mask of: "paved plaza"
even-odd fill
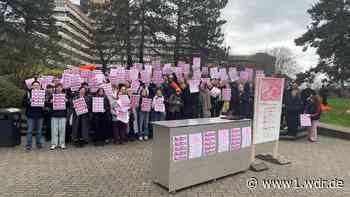
[[[41,150],[33,149],[32,153],[25,153],[23,146],[12,148],[0,148],[0,197],[7,197],[13,196],[20,197],[64,197],[102,197],[145,196],[156,197],[163,196],[196,197],[213,197],[254,196],[258,197],[285,196],[322,196],[327,197],[350,196],[350,172],[349,168],[350,160],[349,152],[350,148],[349,141],[335,138],[321,137],[320,142],[312,144],[303,139],[296,141],[280,141],[280,152],[293,162],[289,166],[280,166],[268,163],[270,169],[260,173],[249,171],[220,179],[215,182],[209,182],[181,190],[174,194],[169,194],[166,189],[152,183],[151,174],[151,141],[145,142],[133,142],[126,145],[107,145],[103,147],[88,146],[80,149],[69,146],[67,150],[49,151],[47,143],[45,148]],[[246,183],[251,177],[255,177],[259,180],[273,178],[316,178],[330,179],[335,178],[344,180],[344,188],[340,189],[263,189],[259,187],[253,190],[247,188]]]

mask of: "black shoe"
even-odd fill
[[[37,149],[42,149],[44,147],[40,144],[38,144],[36,145]]]
[[[31,147],[26,147],[25,150],[25,152],[29,153],[31,151]]]

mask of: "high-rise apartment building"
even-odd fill
[[[92,54],[90,49],[92,44],[91,23],[89,18],[79,5],[74,4],[69,0],[55,0],[55,17],[57,20],[58,33],[61,37],[60,46],[62,47],[61,54],[64,56],[68,63],[75,65],[84,64],[89,64],[94,62],[94,58]],[[87,0],[81,0],[80,4],[81,3],[87,3]]]

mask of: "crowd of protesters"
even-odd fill
[[[33,81],[23,100],[23,105],[26,109],[27,123],[27,139],[26,150],[30,151],[32,147],[32,134],[36,127],[36,142],[37,148],[42,148],[42,129],[45,124],[45,139],[51,142],[51,150],[58,148],[66,149],[66,142],[71,142],[77,147],[82,147],[90,142],[98,146],[102,146],[108,143],[121,144],[136,140],[147,140],[153,136],[151,121],[174,120],[217,117],[224,113],[241,118],[253,118],[254,100],[254,84],[249,81],[226,82],[214,78],[207,82],[202,81],[199,86],[199,92],[191,93],[187,79],[178,82],[175,74],[163,75],[163,84],[144,84],[140,80],[140,86],[137,92],[131,92],[129,83],[113,85],[113,96],[107,96],[103,88],[98,88],[96,92],[91,92],[88,83],[82,83],[78,91],[73,92],[70,88],[64,89],[62,83],[58,79],[54,79],[46,88],[45,101],[45,107],[31,107],[31,90],[39,90],[43,88],[37,78]],[[301,92],[297,83],[292,83],[291,88],[285,90],[283,119],[287,122],[288,130],[287,134],[295,136],[300,126],[300,114],[311,114],[312,124],[309,128],[309,141],[317,141],[317,127],[321,112],[321,98],[312,90],[307,88]],[[130,108],[125,112],[127,117],[126,121],[118,120],[120,104],[119,99],[123,96],[130,97],[134,94],[140,95],[139,106]],[[66,110],[53,110],[53,94],[65,94]],[[73,100],[83,98],[87,106],[88,112],[79,116],[74,109]],[[94,97],[103,97],[103,112],[93,112],[92,101]],[[152,99],[152,111],[143,111],[140,106],[143,98]],[[227,88],[231,89],[231,101],[223,100],[223,91]],[[164,111],[155,110],[155,103],[159,99],[166,106]]]

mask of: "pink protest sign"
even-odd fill
[[[105,112],[104,105],[104,98],[102,97],[93,97],[92,110],[93,113],[101,113]]]
[[[31,106],[34,107],[44,107],[45,99],[45,90],[32,90],[31,101]]]
[[[84,98],[80,98],[75,100],[74,99],[73,103],[76,113],[78,116],[88,113],[88,110],[87,105]]]
[[[42,76],[39,80],[40,84],[41,82],[42,88],[46,89],[47,85],[52,84],[52,82],[54,78],[53,76]]]
[[[264,102],[271,101],[280,101],[282,98],[282,93],[283,79],[277,78],[261,78],[260,86],[261,88],[260,97],[260,101]]]
[[[107,84],[102,84],[100,87],[104,89],[106,95],[108,96],[112,96],[113,95],[113,91],[111,83],[105,83]]]
[[[213,79],[218,79],[219,77],[219,72],[217,67],[213,67],[215,68],[210,68],[210,77]]]
[[[231,81],[237,81],[239,78],[238,73],[236,68],[230,68],[229,70],[229,74]]]
[[[209,72],[208,67],[202,67],[202,75],[207,76],[209,75]]]
[[[225,130],[219,130],[218,135],[218,142],[219,140],[218,147],[218,151],[219,153],[224,152],[230,151],[229,150],[229,130],[227,129],[223,129]]]
[[[223,81],[228,79],[227,73],[225,68],[223,68],[219,70],[219,78]]]
[[[163,74],[172,74],[172,68],[171,64],[165,64],[162,70],[163,70]]]
[[[96,80],[97,78],[97,83],[99,84],[104,83],[102,82],[106,79],[105,78],[104,74],[98,73],[99,74],[95,74]]]
[[[31,89],[31,86],[34,81],[34,78],[29,79],[25,80],[25,83],[28,89]]]
[[[126,111],[127,112],[118,110],[116,112],[117,116],[117,120],[121,121],[122,122],[127,124],[128,122],[129,124],[129,113],[130,112]]]
[[[141,71],[143,70],[143,66],[142,63],[134,63],[133,65],[134,69],[138,69],[136,70]]]
[[[153,68],[152,65],[148,64],[146,64],[144,65],[145,69],[143,69],[149,73],[152,73]],[[141,69],[140,73],[142,71]]]
[[[195,93],[199,92],[199,90],[200,80],[190,80],[189,83],[190,91],[191,93]]]
[[[72,74],[71,80],[71,84],[70,86],[72,91],[78,91],[81,85],[80,76],[81,75],[74,74],[73,76]]]
[[[240,71],[240,80],[244,81],[248,81],[249,79],[249,73],[245,71]]]
[[[122,111],[127,111],[129,108],[130,110],[131,102],[128,95],[121,95],[120,94],[119,99],[118,101],[121,108],[122,109],[124,110]]]
[[[202,133],[194,133],[189,135],[189,159],[198,158],[202,156],[203,143],[202,142]]]
[[[139,70],[135,69],[131,69],[129,72],[129,78],[131,81],[135,81],[138,80],[139,76]]]
[[[230,149],[231,151],[235,151],[240,150],[241,146],[241,129],[239,128],[235,128],[231,129],[231,142]]]
[[[152,80],[154,84],[161,84],[163,82],[162,71],[155,70],[153,73],[153,76]]]
[[[153,103],[154,107],[154,111],[159,112],[165,112],[165,108],[164,99],[162,98],[156,98],[158,99],[154,99],[154,105]]]
[[[264,70],[256,70],[256,78],[264,78],[265,76]]]
[[[125,81],[127,82],[131,80],[130,77],[130,70],[125,70]]]
[[[151,110],[152,100],[147,98],[142,98],[141,111],[146,112],[150,112]]]
[[[178,161],[187,160],[188,158],[188,136],[186,135],[180,135],[178,136],[174,136],[173,138],[172,155],[173,161]]]
[[[152,65],[155,71],[160,71],[161,69],[161,62],[158,60],[154,61],[152,61]]]
[[[203,138],[204,151],[203,151],[205,156],[215,154],[216,152],[216,148],[217,144],[216,143],[217,141],[216,136],[216,132],[214,131],[207,131],[209,132],[205,132]]]
[[[137,80],[133,81],[132,80],[131,87],[130,88],[133,93],[137,93],[138,90],[140,86],[140,82]]]
[[[193,68],[196,68],[194,67],[199,68],[200,68],[201,62],[201,58],[199,57],[193,57]]]
[[[231,95],[232,97],[231,93],[231,89],[229,88],[225,88],[227,89],[223,89],[223,100],[226,101],[230,101],[231,99]]]
[[[183,68],[180,67],[176,67],[176,73],[175,71],[176,76],[179,81],[183,81],[184,80],[183,73]]]
[[[65,89],[67,89],[71,87],[72,75],[70,74],[65,74],[65,72],[62,76],[62,82]]]
[[[182,64],[182,69],[184,74],[187,75],[190,73],[190,65],[188,64]]]
[[[300,125],[303,127],[311,127],[312,125],[311,121],[310,114],[300,114]]]
[[[149,84],[151,81],[151,73],[145,70],[141,71],[141,81],[146,84]]]
[[[90,72],[92,71],[84,70],[82,71],[80,71],[80,76],[81,78],[85,78],[86,79],[90,77]]]
[[[53,94],[53,110],[66,110],[66,99],[65,94]]]
[[[200,70],[197,70],[193,72],[193,76],[192,79],[196,80],[200,80],[201,78],[202,73],[201,72]]]
[[[251,145],[252,139],[252,134],[251,127],[244,127],[246,128],[242,128],[242,143],[241,148],[249,147]]]
[[[131,102],[130,104],[131,108],[135,108],[139,106],[140,95],[131,95],[130,103]]]

